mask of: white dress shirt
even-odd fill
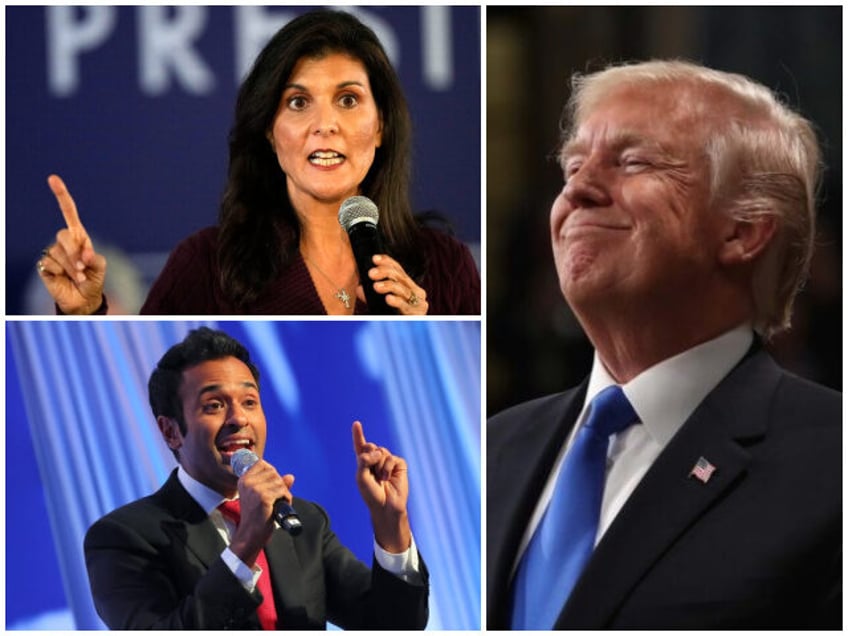
[[[262,570],[257,564],[252,569],[228,548],[236,525],[218,510],[218,506],[226,500],[218,493],[196,480],[185,471],[182,466],[179,466],[177,477],[190,496],[207,514],[227,547],[222,553],[221,558],[249,593],[253,592]],[[374,540],[374,554],[379,565],[387,571],[409,583],[419,583],[421,579],[419,569],[418,555],[413,536],[409,550],[403,553],[395,554],[384,551]]]
[[[711,340],[663,361],[644,371],[621,388],[642,422],[612,436],[608,451],[607,466],[596,546],[642,478],[671,439],[704,399],[745,355],[754,340],[750,325],[742,325]],[[578,429],[584,424],[589,405],[596,395],[609,386],[616,383],[595,353],[585,401],[577,422],[557,458],[522,539],[513,569],[514,573],[551,500],[557,478]]]

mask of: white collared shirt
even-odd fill
[[[192,498],[206,513],[227,546],[221,555],[224,562],[244,586],[247,591],[252,593],[262,571],[257,564],[252,569],[228,548],[236,525],[218,510],[218,506],[226,500],[220,494],[201,483],[188,474],[180,465],[177,476],[181,484]],[[421,579],[416,545],[412,536],[410,548],[405,553],[395,554],[384,551],[374,539],[374,554],[379,565],[387,571],[409,583],[420,583]]]
[[[704,399],[745,355],[754,340],[750,325],[742,325],[711,340],[663,361],[644,371],[621,388],[643,424],[630,427],[612,438],[608,452],[607,468],[598,529],[595,541],[596,545],[650,467],[671,439]],[[616,383],[595,353],[585,401],[577,422],[559,453],[522,539],[513,569],[513,574],[551,500],[557,477],[578,430],[585,422],[588,406],[598,393]]]

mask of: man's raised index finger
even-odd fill
[[[354,450],[358,454],[363,452],[366,441],[362,425],[359,421],[354,421],[352,428],[352,433]]]
[[[77,228],[83,229],[78,213],[76,205],[65,184],[59,176],[54,174],[48,177],[48,185],[56,198],[68,228],[73,229]]]

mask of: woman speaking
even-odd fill
[[[144,314],[374,314],[360,281],[371,286],[391,312],[406,315],[480,313],[480,279],[471,254],[461,242],[413,217],[408,193],[411,141],[411,121],[398,78],[375,34],[349,13],[319,9],[296,18],[280,30],[263,49],[239,91],[229,145],[228,182],[222,199],[218,225],[200,231],[176,245],[141,309]],[[56,174],[47,178],[67,224],[37,262],[38,273],[62,314],[106,313],[109,307],[103,290],[106,273],[106,259],[95,251],[68,189]],[[360,194],[376,205],[382,250],[373,256],[368,272],[359,272],[348,232],[339,222],[339,209],[346,200]]]

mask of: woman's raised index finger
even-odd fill
[[[84,229],[79,217],[76,205],[65,184],[61,178],[57,175],[53,174],[48,177],[48,185],[56,198],[66,223],[68,229]]]

